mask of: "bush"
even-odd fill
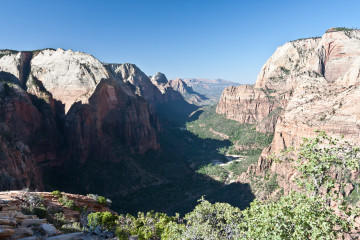
[[[62,195],[60,191],[56,190],[57,191],[53,191],[51,194],[55,197],[60,197],[58,198],[62,197]]]
[[[119,217],[109,212],[95,212],[97,213],[92,213],[87,216],[88,223],[87,223],[89,231],[94,232],[98,234],[105,231],[114,231],[116,227],[118,218]]]
[[[139,212],[136,218],[130,215],[125,215],[127,216],[121,215],[119,217],[119,225],[116,230],[116,234],[119,239],[123,240],[127,239],[131,236],[136,234],[139,238],[139,240],[152,239],[167,239],[162,236],[165,231],[169,237],[173,231],[171,229],[173,228],[168,228],[168,224],[172,223],[176,223],[179,216],[171,217],[163,213],[158,213],[150,212],[146,213]]]
[[[106,206],[107,205],[106,198],[102,196],[99,196],[97,200],[98,203]]]
[[[43,205],[39,207],[36,207],[32,208],[32,214],[36,215],[37,217],[41,219],[45,219],[47,218],[49,214],[47,208]]]
[[[236,239],[241,238],[240,232],[238,227],[242,220],[242,214],[239,208],[234,207],[229,204],[225,203],[218,203],[212,204],[202,198],[199,205],[197,205],[193,211],[185,215],[186,225],[186,230],[182,232],[182,236],[186,239]],[[179,228],[175,228],[175,233],[181,231],[181,227]]]
[[[336,215],[332,209],[331,210],[321,198],[316,196],[310,197],[304,194],[291,192],[288,196],[281,197],[279,201],[263,203],[255,200],[247,210],[243,211],[243,220],[240,226],[244,239],[336,239],[342,233],[350,230],[350,223]]]
[[[100,204],[104,205],[105,206],[111,206],[112,202],[111,200],[106,198],[102,196],[100,196],[96,194],[89,194],[86,196],[94,200]]]
[[[66,195],[62,196],[62,197],[58,199],[58,202],[64,206],[73,210],[80,211],[80,208],[76,206],[73,200],[68,199]]]

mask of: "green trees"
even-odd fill
[[[158,239],[173,240],[177,239],[220,240],[242,239],[246,240],[271,239],[283,240],[312,239],[336,239],[348,233],[354,227],[353,222],[348,220],[357,216],[360,211],[355,207],[349,208],[343,197],[342,190],[348,183],[358,186],[358,180],[350,175],[356,170],[359,170],[360,162],[360,149],[343,140],[330,137],[320,131],[318,136],[312,139],[305,139],[299,150],[289,149],[276,157],[276,161],[285,161],[293,163],[294,168],[298,170],[299,174],[296,180],[300,188],[300,192],[291,192],[286,196],[282,196],[276,201],[267,200],[263,202],[256,200],[246,210],[241,210],[226,203],[211,203],[203,198],[199,200],[199,204],[181,220],[178,215],[172,217],[162,213],[140,213],[135,217],[128,215],[115,216],[109,213],[100,213],[90,214],[88,218],[90,224],[94,228],[98,226],[109,231],[116,228],[116,234],[119,239],[127,239],[133,235],[137,235],[139,239]],[[338,208],[334,212],[332,204],[336,204]],[[274,187],[276,177],[270,187]]]
[[[88,222],[87,224],[90,231],[100,232],[101,231],[113,231],[115,228],[117,224],[118,216],[115,215],[109,212],[98,212],[94,213],[90,213],[87,217]]]
[[[286,161],[294,163],[294,168],[301,173],[299,177],[296,180],[299,186],[304,188],[311,196],[315,196],[319,195],[326,197],[341,197],[345,187],[349,184],[355,185],[357,189],[359,184],[357,179],[351,177],[351,173],[356,170],[359,170],[360,162],[360,151],[359,147],[352,146],[350,143],[342,139],[339,139],[328,136],[324,131],[315,131],[319,134],[314,138],[310,139],[304,138],[303,143],[297,152],[292,148],[285,151],[274,160],[277,161]]]
[[[349,231],[350,225],[346,220],[336,215],[332,209],[326,205],[322,199],[317,197],[309,197],[304,194],[293,192],[287,196],[281,197],[279,201],[273,202],[266,202],[254,201],[249,208],[243,211],[226,203],[218,203],[212,204],[207,201],[202,199],[200,204],[191,212],[184,217],[185,224],[176,224],[168,225],[162,239],[201,239],[205,240],[216,239],[222,240],[233,239],[255,240],[262,239],[276,239],[280,240],[305,239],[334,239],[342,233]]]
[[[336,215],[332,209],[326,205],[322,198],[316,197],[310,197],[305,194],[292,192],[288,195],[280,198],[279,201],[262,203],[255,200],[250,207],[243,212],[243,222],[239,225],[243,233],[243,239],[318,239],[335,239],[340,234],[350,230],[350,224],[344,219]]]

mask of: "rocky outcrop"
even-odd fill
[[[177,79],[169,81],[169,85],[176,91],[180,93],[183,96],[185,100],[191,104],[201,105],[207,101],[209,99],[205,96],[196,92],[181,79],[179,78],[177,78]]]
[[[26,207],[30,204],[35,204],[33,199],[37,198],[41,200],[43,208],[48,212],[48,219],[56,219],[56,214],[61,213],[62,218],[56,221],[69,222],[80,222],[80,213],[63,205],[59,202],[59,198],[47,192],[7,191],[9,192],[0,192],[0,239],[35,239],[33,240],[47,239],[99,239],[94,237],[89,236],[82,232],[78,232],[69,234],[64,234],[59,230],[53,225],[49,223],[47,219],[42,219],[35,215],[30,215],[26,213],[27,209]],[[85,207],[93,212],[99,212],[110,211],[108,207],[98,203],[95,200],[85,196],[80,195],[61,193],[69,200],[73,201],[76,206],[81,209]],[[62,226],[57,223],[57,227],[60,229]]]
[[[250,172],[260,174],[265,169],[270,169],[285,180],[279,184],[287,191],[293,187],[290,183],[294,176],[294,172],[289,171],[289,166],[271,162],[267,157],[273,152],[278,152],[283,149],[292,146],[300,146],[303,137],[311,137],[316,135],[315,130],[325,130],[329,135],[338,136],[342,135],[353,144],[360,145],[360,108],[356,107],[360,95],[360,30],[347,30],[345,31],[328,31],[320,38],[302,39],[290,42],[278,48],[265,64],[258,76],[255,86],[247,90],[240,87],[225,90],[218,108],[218,112],[224,114],[229,118],[244,122],[244,119],[252,119],[253,123],[257,123],[259,128],[259,123],[273,114],[276,109],[282,108],[277,118],[274,130],[274,138],[269,148],[264,150],[259,160],[257,167],[251,166]],[[265,93],[278,104],[269,111],[269,103],[259,91]],[[243,99],[248,99],[249,105]]]
[[[282,106],[281,102],[278,99],[274,98],[273,93],[263,90],[256,89],[251,85],[244,85],[236,87],[228,87],[224,90],[216,109],[217,114],[225,114],[227,118],[241,122],[243,124],[252,124],[261,123],[261,132],[273,132],[275,127],[276,118],[280,111]],[[269,113],[273,113],[271,117]]]
[[[132,87],[134,92],[139,96],[143,97],[150,103],[154,105],[159,104],[164,102],[164,98],[161,93],[159,89],[151,82],[150,78],[146,75],[134,64],[124,63],[126,64],[109,64],[109,67],[113,70],[120,80],[128,84]]]
[[[159,124],[156,114],[147,101],[152,102],[162,101],[160,92],[140,70],[133,66],[124,65],[116,72],[90,55],[84,53],[62,50],[46,49],[32,52],[21,52],[6,50],[0,52],[0,78],[2,82],[0,86],[0,121],[5,130],[1,132],[1,138],[7,138],[13,135],[14,142],[8,141],[1,142],[2,152],[0,171],[2,182],[7,182],[5,189],[15,189],[31,186],[42,188],[41,181],[41,172],[55,166],[63,166],[67,164],[83,163],[90,159],[99,159],[103,161],[118,161],[122,155],[130,153],[142,154],[149,150],[158,148],[157,135]],[[137,84],[143,93],[139,95],[137,90],[131,88]],[[127,83],[131,81],[134,85]]]
[[[181,101],[185,100],[184,99],[184,98],[180,92],[173,88],[172,84],[171,86],[171,81],[169,81],[163,73],[158,72],[153,76],[150,78],[153,85],[157,87],[162,94],[163,94],[164,102]]]
[[[263,67],[253,88],[242,86],[225,90],[218,106],[217,112],[225,115],[229,118],[245,123],[259,123],[279,108],[283,109],[276,125],[273,146],[275,150],[295,144],[299,144],[302,137],[314,135],[313,129],[322,129],[335,134],[343,134],[355,141],[359,140],[358,121],[359,114],[358,109],[350,106],[356,102],[356,96],[359,83],[358,77],[360,56],[360,30],[328,32],[321,38],[313,38],[296,40],[279,47]]]

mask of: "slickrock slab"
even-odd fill
[[[77,232],[75,233],[65,234],[52,237],[47,238],[47,240],[83,240],[87,239],[87,236],[82,232]]]
[[[8,225],[15,226],[16,224],[16,220],[13,218],[0,218],[0,225]]]
[[[41,238],[36,236],[33,236],[29,237],[21,238],[18,240],[41,240]]]
[[[38,226],[44,223],[45,223],[45,219],[25,219],[21,222],[21,226],[23,227],[34,226],[34,225]]]
[[[0,212],[0,218],[8,217],[9,218],[14,218],[18,221],[22,221],[20,220],[27,218],[25,215],[20,212],[14,211],[2,211],[4,212]]]
[[[34,233],[32,229],[31,228],[23,227],[19,227],[21,228],[16,228],[15,231],[14,236],[13,234],[12,239],[20,239],[26,237],[30,237],[34,235]]]
[[[13,229],[1,229],[0,227],[0,238],[4,238],[12,236],[15,232],[15,230]]]

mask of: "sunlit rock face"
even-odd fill
[[[296,40],[285,44],[277,49],[264,65],[261,70],[254,86],[248,86],[230,87],[224,90],[217,108],[217,112],[224,115],[228,118],[244,123],[251,123],[256,124],[259,131],[269,131],[274,133],[273,143],[263,151],[257,166],[250,167],[248,173],[262,174],[264,169],[270,169],[283,178],[279,183],[286,193],[293,188],[292,180],[294,176],[294,171],[290,171],[291,167],[285,164],[273,163],[268,159],[269,155],[291,146],[299,147],[303,137],[311,137],[316,135],[315,130],[325,130],[329,135],[338,136],[342,135],[353,144],[360,145],[360,108],[358,104],[360,100],[360,30],[342,31],[335,31],[330,28],[322,37]]]
[[[348,31],[329,31],[320,38],[301,39],[287,43],[277,49],[264,65],[254,86],[246,86],[232,87],[225,89],[218,105],[217,112],[225,115],[229,118],[245,123],[256,123],[261,129],[261,122],[276,111],[282,114],[276,114],[278,119],[275,127],[268,126],[264,129],[274,130],[275,136],[273,144],[274,149],[278,150],[293,144],[299,144],[303,136],[314,136],[314,129],[322,129],[335,134],[343,134],[350,139],[359,143],[359,108],[354,107],[359,98],[360,44],[360,31],[356,30]],[[270,125],[274,121],[269,121]]]

